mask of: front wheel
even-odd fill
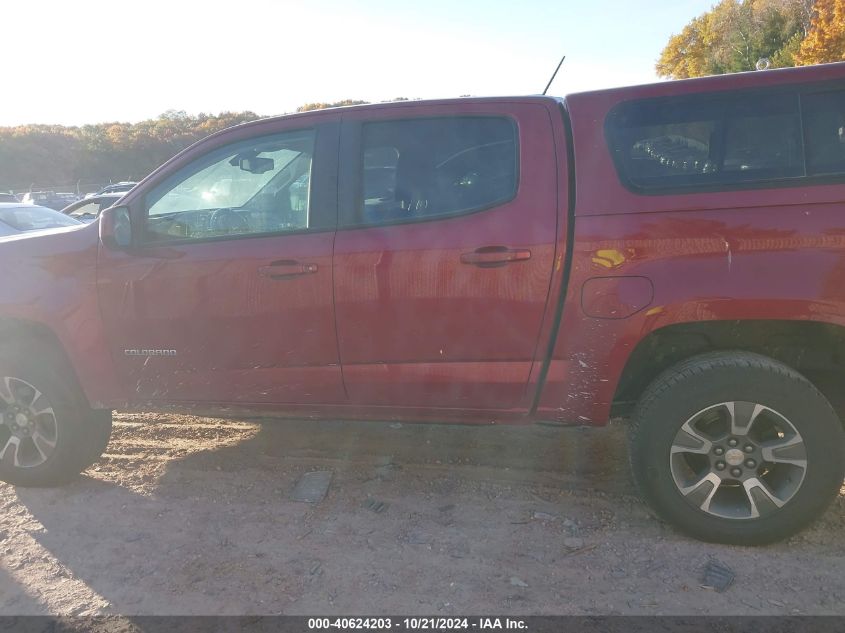
[[[694,357],[664,372],[644,393],[635,412],[630,435],[630,452],[634,478],[643,495],[657,515],[700,540],[733,544],[764,544],[793,535],[817,518],[839,491],[845,475],[845,437],[841,422],[826,399],[807,379],[785,365],[761,355],[743,352],[718,352]]]
[[[32,342],[28,344],[5,345],[0,348],[0,480],[16,485],[27,486],[54,486],[69,482],[79,473],[97,460],[105,447],[111,430],[111,413],[102,411],[93,411],[86,406],[69,376],[58,368],[50,350]]]

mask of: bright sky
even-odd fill
[[[156,116],[169,109],[213,113],[225,110],[250,110],[267,115],[290,112],[303,103],[351,98],[378,101],[395,97],[426,98],[472,95],[535,94],[541,92],[563,52],[568,57],[549,92],[557,96],[581,90],[655,81],[654,62],[671,34],[679,32],[690,19],[709,9],[715,0],[365,0],[227,0],[4,0],[0,13],[4,27],[0,45],[0,125],[31,123],[83,124],[110,121],[136,121]]]

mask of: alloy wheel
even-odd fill
[[[802,485],[807,469],[807,453],[803,438],[794,425],[784,416],[770,408],[758,403],[734,401],[720,403],[701,410],[686,421],[676,433],[670,451],[670,468],[675,485],[686,502],[713,516],[731,519],[754,519],[769,516],[791,500]]]
[[[58,435],[58,426],[55,413],[50,402],[35,386],[20,378],[6,376],[0,378],[0,462],[11,464],[19,468],[30,468],[42,465],[55,451]]]

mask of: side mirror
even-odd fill
[[[132,244],[132,229],[129,211],[128,207],[119,206],[105,209],[101,212],[99,222],[99,234],[101,243],[108,248],[114,250],[123,250],[129,248]]]

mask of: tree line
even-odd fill
[[[37,189],[46,186],[81,184],[84,190],[86,184],[100,184],[125,180],[138,180],[185,147],[212,133],[230,126],[259,118],[254,112],[226,112],[216,115],[205,114],[189,115],[181,111],[169,111],[156,118],[133,124],[117,122],[78,126],[42,125],[26,125],[11,127],[0,127],[0,190],[25,190],[33,186]]]
[[[59,186],[87,191],[106,183],[127,180],[138,180],[183,149],[210,134],[228,127],[263,117],[251,111],[190,115],[183,111],[170,110],[156,118],[132,124],[116,122],[78,126],[42,125],[26,125],[0,128],[0,191],[21,191]],[[336,102],[307,103],[297,108],[297,112],[340,106],[363,104],[367,101],[348,99]],[[407,101],[403,96],[394,101]]]

